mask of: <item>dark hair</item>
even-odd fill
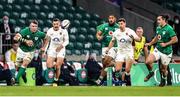
[[[126,22],[125,18],[121,18],[117,21],[119,22],[123,21],[125,24]]]
[[[168,21],[168,20],[170,17],[171,16],[164,14],[162,14],[158,16],[161,16],[163,20]]]
[[[37,24],[38,26],[38,21],[36,20],[31,20],[30,23]]]
[[[56,21],[61,21],[57,18],[55,18],[54,17],[53,22]]]

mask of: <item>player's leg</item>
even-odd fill
[[[165,86],[166,84],[167,77],[168,73],[168,68],[167,70],[168,66],[169,62],[170,63],[172,56],[172,54],[167,55],[162,53],[160,54],[161,58],[161,61],[162,65],[160,69],[161,69],[160,72],[162,76],[161,79],[160,85],[158,86]]]
[[[128,57],[126,60],[125,73],[125,78],[127,81],[127,85],[131,85],[131,81],[130,74],[131,67],[134,62],[133,55],[130,56],[129,54]]]
[[[26,74],[25,73],[25,71],[29,63],[30,63],[34,56],[34,52],[27,52],[19,51],[21,52],[17,53],[17,57],[16,64],[19,66],[18,73],[16,77],[17,82],[19,82],[19,78],[23,76],[24,83],[25,82],[26,84],[27,80],[26,77],[22,75]],[[21,63],[22,61],[22,65]]]
[[[146,65],[149,72],[149,73],[144,79],[145,82],[149,80],[154,74],[153,69],[152,71],[153,66],[153,62],[160,59],[159,51],[156,49],[154,49],[153,53],[150,53],[145,62]]]
[[[58,83],[61,71],[61,67],[64,61],[65,53],[65,49],[61,49],[60,52],[59,51],[57,55],[56,66],[55,64],[56,68],[56,73],[54,81],[54,86],[59,85],[58,84]],[[55,84],[56,84],[57,85],[55,85]]]
[[[116,63],[113,61],[114,56],[115,58],[116,51],[115,53],[114,48],[110,49],[107,55],[106,53],[105,53],[107,48],[103,48],[102,51],[103,56],[102,54],[102,60],[103,68],[102,68],[99,78],[94,82],[98,85],[100,85],[101,82],[106,75],[107,73],[105,70],[106,67],[112,66]]]

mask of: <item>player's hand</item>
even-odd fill
[[[31,40],[26,40],[25,43],[29,46],[33,46],[33,41]]]
[[[107,48],[105,52],[107,55],[109,51],[109,48]]]
[[[63,45],[61,45],[56,48],[56,52],[59,52],[63,47]]]
[[[45,52],[45,47],[43,47],[39,50],[41,50],[41,52]]]
[[[46,59],[47,55],[44,53],[42,53],[42,58],[45,59]]]
[[[146,43],[145,46],[146,47],[151,46],[151,44],[150,43]]]
[[[98,36],[97,38],[100,42],[103,38],[103,36]]]
[[[159,44],[163,47],[166,47],[167,46],[166,43],[161,43]]]

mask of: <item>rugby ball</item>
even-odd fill
[[[70,23],[70,21],[66,19],[64,20],[63,20],[61,24],[62,28],[67,29],[69,27]]]

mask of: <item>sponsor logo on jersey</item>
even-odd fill
[[[161,35],[158,35],[158,40],[162,39],[161,38]]]
[[[123,43],[127,42],[126,39],[123,38],[119,40],[121,41],[119,42]]]
[[[60,42],[60,39],[56,37],[52,39],[54,40],[52,41],[56,42]]]
[[[109,35],[113,35],[113,31],[109,31]]]

